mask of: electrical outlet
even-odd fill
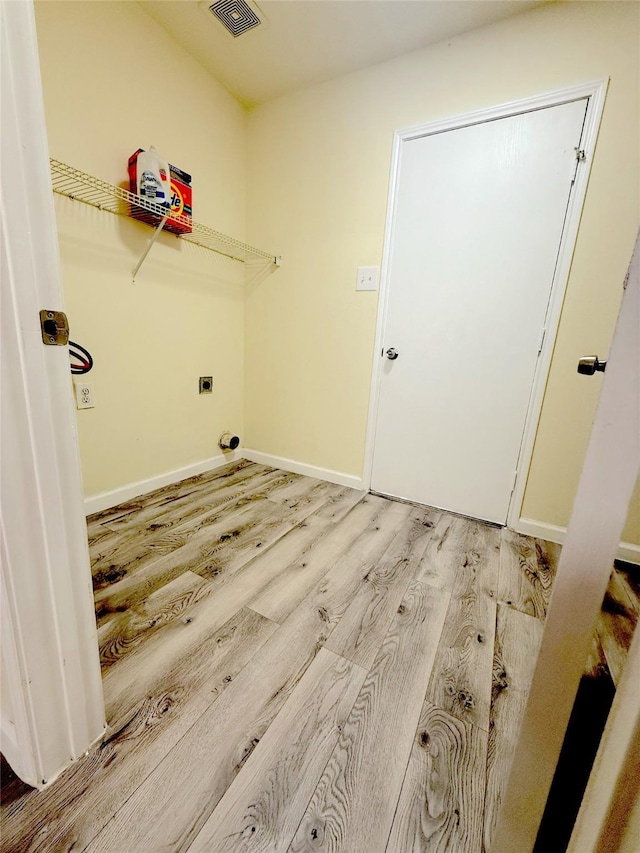
[[[201,376],[199,379],[199,393],[202,394],[208,393],[212,393],[213,387],[213,376]]]
[[[91,408],[95,406],[94,396],[92,386],[86,383],[80,382],[75,383],[76,409],[84,409]]]
[[[379,267],[359,267],[357,273],[356,291],[374,291],[378,289],[378,283]]]

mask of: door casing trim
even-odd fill
[[[584,162],[577,170],[575,183],[570,197],[546,316],[544,341],[537,362],[520,448],[518,463],[506,521],[509,527],[515,527],[519,520],[548,376],[569,276],[570,268],[586,193],[609,81],[606,78],[449,117],[395,132],[393,145],[377,314],[371,383],[364,458],[363,487],[371,489],[376,429],[382,372],[382,356],[390,289],[390,273],[401,150],[403,143],[418,138],[560,105],[588,97],[583,136]]]
[[[33,2],[26,2],[0,4],[2,91],[2,156],[12,168],[3,168],[0,177],[0,223],[2,252],[1,349],[11,381],[1,386],[2,434],[0,445],[4,476],[0,493],[0,561],[2,666],[3,688],[9,701],[0,708],[0,747],[16,774],[26,783],[42,789],[103,736],[106,723],[86,524],[82,511],[82,480],[67,347],[43,345],[39,310],[64,310],[54,204],[50,181],[49,156]]]

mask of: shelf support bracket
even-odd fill
[[[168,209],[162,219],[148,243],[146,248],[139,260],[133,271],[132,280],[134,284],[136,280],[136,276],[140,269],[153,245],[156,241],[168,218],[170,213],[170,209]]]

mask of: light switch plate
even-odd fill
[[[356,291],[376,291],[378,287],[379,267],[371,266],[373,267],[358,267],[357,276]]]

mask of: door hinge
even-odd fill
[[[43,343],[46,345],[57,346],[64,346],[68,344],[69,336],[69,326],[67,317],[65,313],[60,311],[46,310],[42,310],[39,312]]]
[[[579,165],[581,163],[586,161],[586,152],[584,149],[574,148],[576,161],[571,181],[572,187],[575,182]]]
[[[538,354],[540,354],[542,350],[546,334],[546,328],[543,328],[538,348]]]
[[[516,469],[514,473],[510,495],[510,502],[513,495],[516,487],[518,475],[518,469]]]

